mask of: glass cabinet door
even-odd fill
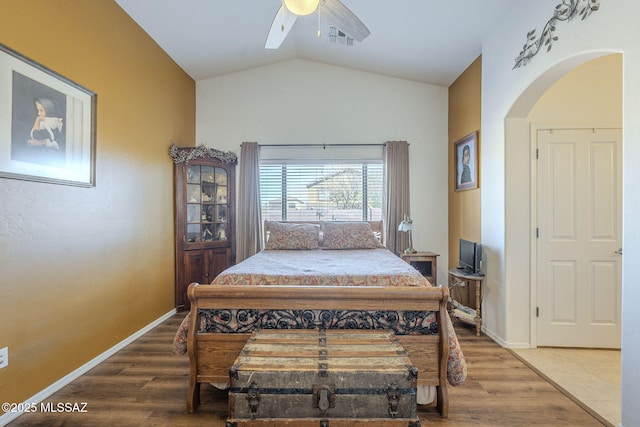
[[[220,167],[192,164],[187,167],[186,199],[187,204],[186,209],[187,216],[186,227],[186,243],[227,241],[228,205],[228,179],[226,169]]]

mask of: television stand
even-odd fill
[[[481,307],[482,303],[482,283],[484,279],[484,275],[470,273],[464,270],[458,269],[452,269],[448,271],[449,278],[448,284],[450,295],[449,313],[451,318],[456,318],[467,324],[475,325],[476,329],[476,335],[480,336],[482,321]],[[472,292],[475,291],[475,307],[470,307],[460,303],[463,288],[466,295],[464,300],[466,304],[470,304],[473,298]]]

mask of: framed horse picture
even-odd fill
[[[88,187],[95,186],[96,102],[96,94],[89,90],[5,46],[0,44],[0,92],[9,95],[0,99],[0,177]]]

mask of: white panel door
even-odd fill
[[[621,131],[617,129],[559,130],[538,130],[537,187],[538,191],[537,286],[537,346],[552,346],[607,348],[620,348],[621,296],[621,173]]]

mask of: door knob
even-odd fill
[[[615,254],[622,255],[622,248],[617,249],[619,250],[614,251]]]

